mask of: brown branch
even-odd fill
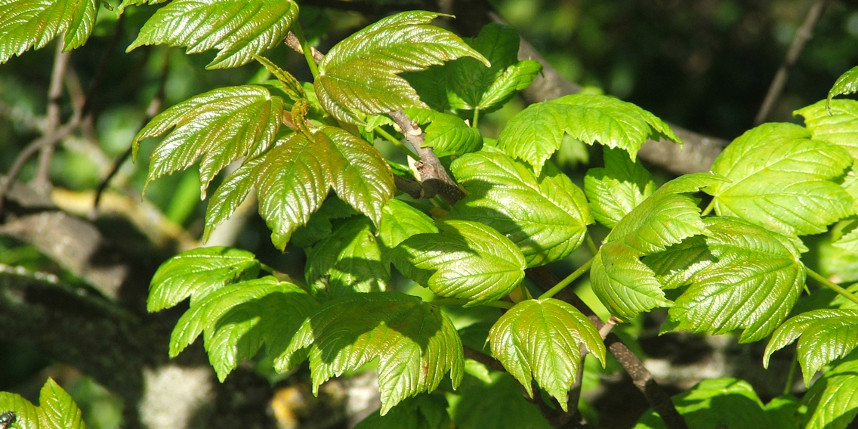
[[[45,126],[45,135],[52,135],[60,125],[61,108],[60,103],[62,95],[63,85],[70,57],[70,52],[63,52],[63,44],[57,41],[57,44],[47,97],[47,102]],[[38,189],[46,191],[50,188],[50,166],[54,151],[54,147],[56,139],[51,144],[47,144],[40,147],[37,171],[33,182]]]
[[[789,49],[769,88],[762,104],[754,120],[754,124],[758,125],[764,122],[768,116],[774,104],[779,97],[785,86],[790,71],[793,67],[805,45],[812,37],[813,33],[813,29],[821,16],[823,11],[830,0],[816,0],[811,7],[803,23],[796,33]]]

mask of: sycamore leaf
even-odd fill
[[[160,8],[143,26],[134,42],[128,47],[127,52],[144,45],[161,44],[186,47],[188,53],[197,53],[216,48],[218,53],[211,63],[207,65],[207,69],[229,68],[243,65],[253,60],[253,56],[260,54],[280,44],[298,15],[298,6],[294,1],[286,0],[174,0],[167,5]]]
[[[279,281],[270,276],[234,284],[217,290],[194,302],[177,323],[170,338],[169,355],[175,357],[205,331],[205,347],[212,365],[221,381],[244,360],[255,356],[264,343],[268,345],[269,354],[279,355],[286,348],[288,341],[317,306],[312,297],[294,284]]]
[[[798,359],[801,364],[805,385],[809,385],[812,378],[821,368],[831,362],[848,354],[858,347],[858,310],[852,309],[821,309],[803,313],[789,319],[774,332],[766,348],[763,360],[764,366],[768,367],[769,358],[771,354],[798,339],[797,353]]]
[[[227,285],[255,277],[259,273],[260,264],[253,253],[244,250],[224,247],[204,247],[183,252],[171,258],[162,264],[152,278],[147,305],[148,311],[154,312],[172,307],[189,297],[194,301],[198,300],[212,292]]]
[[[833,96],[851,94],[857,92],[858,92],[858,65],[846,72],[838,78],[828,94],[827,101],[831,103]]]
[[[439,232],[419,234],[411,237],[399,244],[393,256],[394,265],[403,275],[430,289],[439,296],[464,299],[469,301],[468,305],[495,301],[505,296],[517,287],[524,278],[525,258],[514,243],[490,227],[476,222],[456,220],[438,222]]]
[[[637,152],[648,138],[664,138],[679,143],[679,138],[669,129],[668,125],[649,112],[631,103],[624,102],[609,96],[585,94],[573,94],[549,101],[532,104],[512,118],[499,136],[498,146],[510,155],[528,162],[538,174],[546,160],[559,149],[565,134],[591,145],[597,141],[604,146],[622,149],[629,153],[632,160],[636,159]]]
[[[611,242],[603,244],[594,258],[590,270],[590,279],[594,293],[610,312],[621,319],[628,320],[643,312],[659,307],[670,307],[673,303],[666,298],[659,282],[655,277],[655,273],[639,259],[639,252],[621,242]]]
[[[2,14],[0,21],[0,65],[14,56],[19,56],[32,47],[41,49],[59,35],[63,35],[63,50],[67,51],[79,47],[86,42],[93,30],[100,2],[96,0],[0,0],[0,10]]]
[[[467,373],[461,385],[457,391],[448,395],[456,399],[450,401],[450,414],[457,429],[484,429],[488,428],[497,429],[550,429],[554,426],[548,423],[538,407],[523,395],[519,383],[508,373],[504,371],[490,371],[486,370],[477,375],[472,371]]]
[[[849,152],[853,159],[858,160],[858,101],[842,99],[844,100],[832,100],[829,105],[822,101],[795,111],[794,114],[801,115],[804,119],[805,124],[813,139],[830,142],[841,147]]]
[[[810,133],[798,125],[779,123],[764,124],[745,133],[730,144],[713,163],[712,172],[725,176],[732,181],[715,185],[709,191],[713,197],[715,210],[718,215],[737,217],[761,226],[769,230],[789,235],[803,235],[824,232],[828,225],[852,213],[852,200],[848,193],[833,180],[843,175],[853,162],[852,158],[846,150],[826,142],[810,139]]]
[[[452,323],[439,309],[414,297],[394,292],[353,294],[328,302],[303,324],[284,353],[274,362],[282,370],[288,369],[288,363],[293,362],[293,355],[309,348],[310,369],[315,394],[320,385],[332,377],[358,369],[373,360],[378,359],[378,377],[381,396],[381,415],[385,415],[392,407],[404,399],[422,392],[434,390],[449,372],[453,387],[459,386],[463,375],[463,351],[461,341]]]
[[[669,246],[663,251],[645,256],[642,260],[648,267],[654,271],[657,279],[665,290],[672,289],[687,285],[695,273],[705,268],[717,259],[710,253],[704,237],[698,235],[687,238],[680,243]]]
[[[549,298],[537,300],[531,299],[519,302],[504,314],[491,328],[489,338],[493,354],[522,385],[531,397],[533,397],[531,381],[534,380],[559,402],[563,411],[568,411],[566,397],[574,382],[581,360],[582,346],[595,355],[604,366],[606,350],[599,333],[589,319],[570,304],[556,299]]]
[[[450,417],[447,411],[448,404],[444,396],[437,394],[421,394],[413,398],[405,399],[392,408],[385,416],[380,416],[380,409],[373,413],[357,424],[353,429],[400,429],[404,428],[415,429],[451,429]]]
[[[858,254],[858,226],[847,233],[838,238],[834,243],[832,243],[835,247],[854,253]]]
[[[203,242],[207,242],[216,226],[229,218],[250,193],[255,185],[256,178],[253,174],[264,159],[261,157],[245,161],[243,165],[234,171],[213,193],[207,205],[203,238]]]
[[[671,323],[669,327],[713,334],[722,334],[738,329],[743,329],[740,342],[752,342],[766,337],[785,320],[797,300],[805,282],[806,271],[799,259],[799,251],[790,239],[736,218],[716,217],[705,219],[707,248],[717,260],[693,274],[691,284],[668,311]]]
[[[40,390],[39,397],[40,406],[36,407],[30,401],[19,395],[7,392],[0,392],[0,410],[15,412],[15,422],[8,428],[13,429],[85,429],[86,426],[82,418],[82,412],[71,396],[58,385],[52,378],[48,378]]]
[[[228,163],[245,156],[254,157],[270,147],[280,126],[280,119],[284,104],[282,99],[271,95],[264,87],[253,85],[219,88],[199,95],[173,106],[157,115],[137,134],[132,142],[135,157],[141,141],[147,138],[168,134],[151,155],[147,182],[189,167],[200,160],[201,194],[204,198],[209,183]]]
[[[425,137],[424,146],[432,147],[437,156],[441,157],[453,155],[461,155],[479,150],[482,146],[483,141],[479,130],[470,126],[457,116],[428,109],[416,108],[410,108],[403,110],[410,119],[421,125],[429,125],[424,127],[424,133]]]
[[[858,352],[854,351],[829,370],[825,372],[821,378],[816,380],[802,399],[802,403],[807,406],[804,429],[846,429],[858,414],[858,360]]]
[[[594,218],[603,225],[612,228],[627,214],[655,191],[656,185],[651,175],[639,161],[632,161],[627,152],[617,149],[603,148],[605,168],[593,168],[588,170],[584,178],[584,191],[590,204],[590,208]]]
[[[305,277],[307,284],[317,291],[322,291],[332,297],[355,292],[384,291],[391,276],[388,264],[382,261],[381,249],[371,228],[371,223],[366,217],[358,217],[349,220],[342,224],[329,236],[317,242],[308,253]]]
[[[401,242],[414,235],[422,233],[437,233],[438,230],[430,217],[419,210],[404,202],[396,199],[391,199],[384,208],[381,222],[379,225],[378,236],[381,243],[383,243],[384,247],[391,250],[398,246]]]
[[[586,225],[592,221],[584,194],[568,177],[552,165],[547,165],[538,177],[523,163],[515,161],[498,151],[483,151],[462,156],[453,162],[451,169],[458,182],[468,190],[468,196],[457,203],[451,213],[451,217],[481,222],[493,228],[516,244],[524,255],[529,267],[543,265],[561,259],[569,254],[582,243],[586,235]]]
[[[425,107],[415,91],[398,73],[418,71],[461,57],[468,56],[478,59],[488,67],[488,61],[454,34],[429,24],[434,19],[442,14],[423,11],[409,11],[387,17],[357,32],[335,45],[318,65],[319,75],[315,82],[316,93],[323,107],[334,117],[344,122],[360,123],[362,115],[388,112],[409,107]]]

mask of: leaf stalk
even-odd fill
[[[559,282],[553,287],[547,291],[540,295],[539,299],[543,299],[552,297],[574,281],[579,277],[589,270],[594,258],[591,258],[580,267],[568,276]]]
[[[858,299],[855,295],[844,288],[831,281],[820,274],[808,268],[806,268],[808,275],[822,285],[834,291],[848,299],[858,304]]]

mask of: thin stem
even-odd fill
[[[826,287],[834,291],[848,299],[858,304],[858,299],[855,295],[844,288],[829,280],[820,274],[808,268],[807,269],[807,274],[821,284]]]
[[[592,254],[595,255],[598,251],[598,249],[592,237],[589,233],[589,232],[585,235],[586,243],[587,245]]]
[[[795,359],[795,355],[793,353],[793,358],[791,359],[791,363],[787,377],[787,380],[784,389],[783,394],[785,395],[790,394],[794,380],[797,369],[797,359]]]
[[[308,65],[314,80],[319,77],[319,71],[310,46],[299,23],[295,22],[291,29],[293,33],[299,41],[303,54]]]
[[[479,109],[474,109],[474,112],[471,127],[475,129],[478,127],[479,115]]]
[[[549,290],[540,295],[539,299],[549,298],[553,296],[562,290],[586,272],[590,267],[592,263],[594,258],[591,258],[580,267],[568,276],[559,282]]]
[[[708,215],[714,208],[714,202],[715,202],[714,198],[713,198],[706,207],[701,213],[701,217]]]
[[[395,146],[401,150],[409,157],[416,160],[420,159],[418,155],[408,146],[404,144],[399,140],[382,128],[378,127],[373,130],[390,142]]]

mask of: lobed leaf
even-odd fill
[[[67,51],[83,45],[92,33],[100,4],[98,0],[59,1],[55,0],[0,0],[0,10],[3,14],[0,24],[0,64],[4,63],[14,56],[19,56],[31,48],[41,49],[59,35],[63,35],[63,50]]]
[[[151,155],[147,183],[161,177],[189,167],[200,160],[201,195],[205,196],[208,185],[221,170],[236,159],[247,156],[251,158],[260,154],[271,146],[280,127],[280,118],[285,104],[280,97],[272,96],[264,87],[253,85],[240,86],[219,88],[199,95],[173,106],[157,115],[136,135],[132,142],[135,157],[141,141],[147,138],[168,134]]]
[[[816,380],[802,399],[802,403],[807,406],[804,424],[804,429],[846,429],[858,414],[858,362],[858,352],[853,351],[829,370],[825,372],[821,378]]]
[[[362,123],[361,115],[384,113],[409,107],[425,107],[415,91],[398,73],[418,71],[461,57],[468,56],[478,59],[488,67],[488,61],[454,34],[428,23],[442,14],[423,11],[409,11],[387,17],[357,32],[335,45],[318,65],[319,75],[315,82],[315,90],[321,104],[332,116],[341,121],[351,123]]]
[[[237,67],[252,61],[254,56],[274,47],[281,43],[298,15],[298,5],[292,0],[174,0],[167,5],[160,8],[143,26],[138,36],[126,51],[130,51],[142,45],[164,44],[170,46],[186,47],[188,53],[197,53],[217,48],[218,52],[207,68],[212,69]]]
[[[456,220],[438,222],[439,232],[419,234],[408,238],[397,246],[393,259],[394,265],[405,276],[430,289],[437,295],[468,300],[468,306],[497,300],[507,295],[518,286],[523,279],[526,266],[524,256],[514,243],[490,227],[476,222]]]
[[[852,94],[853,93],[858,92],[858,65],[843,74],[838,78],[828,94],[827,101],[831,102],[833,97],[840,95]]]
[[[175,306],[189,297],[196,301],[225,286],[258,276],[260,265],[253,253],[239,249],[218,246],[216,247],[204,247],[186,251],[172,257],[160,266],[151,280],[147,308],[151,313]]]
[[[422,233],[437,233],[438,230],[431,218],[421,211],[402,201],[395,199],[390,199],[383,210],[382,220],[379,225],[378,232],[379,241],[384,245],[385,249],[393,249],[408,238],[414,235]]]
[[[518,303],[509,310],[492,326],[488,340],[491,344],[492,353],[522,385],[531,397],[533,397],[531,383],[533,379],[560,403],[562,410],[567,411],[567,394],[573,385],[582,356],[582,346],[595,355],[604,366],[606,350],[599,333],[590,320],[570,304],[556,299],[548,298],[539,300],[529,299]]]
[[[841,147],[850,153],[853,159],[858,159],[858,101],[842,99],[828,101],[822,101],[795,111],[794,114],[804,117],[805,125],[810,132],[812,139],[829,142]]]
[[[458,182],[467,189],[469,195],[455,205],[450,217],[480,222],[493,228],[516,244],[524,255],[528,267],[543,265],[563,258],[580,246],[586,235],[586,225],[593,222],[583,192],[564,174],[552,165],[548,165],[537,178],[525,164],[513,160],[499,151],[483,151],[462,156],[452,163],[451,169]]]
[[[598,298],[612,314],[624,320],[628,320],[643,312],[659,307],[668,307],[674,304],[667,299],[653,271],[639,259],[639,253],[634,249],[620,242],[611,242],[603,244],[594,258],[590,270],[590,279],[593,290]]]
[[[656,190],[656,185],[651,175],[639,161],[632,161],[626,152],[618,149],[603,148],[605,168],[593,168],[588,170],[584,178],[584,192],[587,197],[593,217],[599,222],[607,227],[612,228],[626,215],[652,194]]]
[[[821,368],[835,360],[845,356],[858,347],[858,310],[852,309],[822,309],[805,312],[789,319],[774,332],[766,348],[763,359],[764,366],[768,367],[769,358],[771,354],[798,339],[797,353],[798,359],[801,364],[805,385],[809,386],[812,378]]]
[[[689,284],[695,273],[707,267],[716,260],[709,250],[708,246],[703,236],[697,235],[685,239],[680,243],[669,246],[663,251],[645,256],[642,260],[655,274],[657,279],[665,290],[681,287]]]
[[[485,370],[480,374],[475,374],[475,370],[466,375],[461,385],[454,394],[447,395],[456,399],[450,401],[450,413],[456,428],[461,429],[482,429],[486,428],[501,429],[549,429],[553,427],[546,419],[533,402],[527,400],[521,391],[521,387],[511,375],[503,371],[491,371]],[[473,367],[480,364],[469,365]],[[475,362],[468,359],[469,363]]]
[[[511,156],[527,161],[538,175],[546,159],[559,149],[565,134],[591,145],[597,141],[604,146],[622,149],[629,153],[632,160],[636,159],[637,152],[648,138],[664,138],[676,142],[680,141],[666,124],[651,113],[633,104],[603,95],[573,94],[549,101],[532,104],[511,119],[499,137],[498,146]]]
[[[371,222],[366,217],[358,217],[347,221],[334,230],[332,234],[316,243],[308,253],[305,274],[307,284],[317,291],[321,291],[332,297],[357,292],[384,291],[390,279],[390,271],[389,264],[383,261],[380,246],[371,229]]]
[[[844,149],[829,143],[810,139],[810,133],[798,125],[779,123],[763,124],[747,132],[732,142],[713,163],[712,171],[728,178],[732,182],[715,185],[709,191],[713,197],[715,212],[722,216],[734,216],[761,226],[769,230],[789,235],[815,234],[825,231],[828,225],[852,213],[852,200],[848,193],[833,180],[843,175],[852,163],[852,158]]]
[[[380,414],[384,415],[399,402],[421,392],[434,390],[449,372],[453,387],[459,386],[463,375],[463,354],[461,341],[452,323],[435,307],[415,297],[393,292],[353,294],[330,301],[302,325],[287,349],[275,362],[281,370],[287,369],[295,354],[309,348],[310,369],[315,393],[321,384],[332,377],[357,369],[378,358],[378,375],[382,406]]]

